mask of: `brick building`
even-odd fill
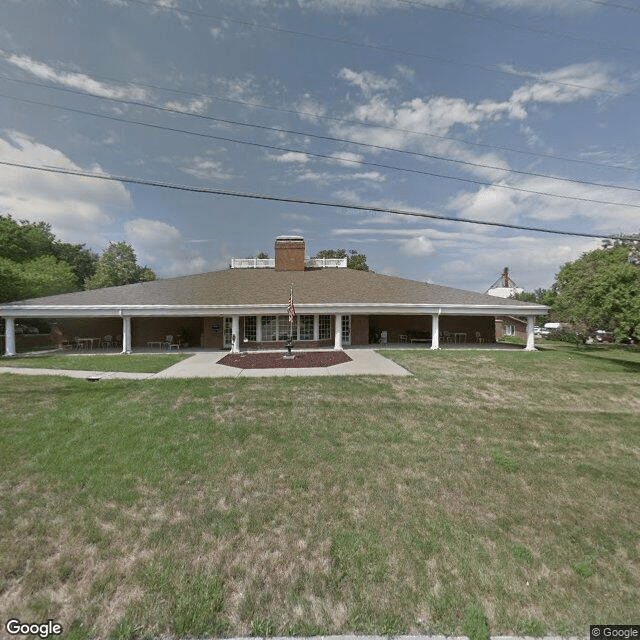
[[[65,337],[118,335],[124,352],[154,344],[172,334],[183,346],[233,350],[282,347],[291,336],[297,348],[326,346],[341,349],[346,346],[384,342],[428,343],[434,349],[439,348],[442,341],[495,342],[495,316],[512,316],[523,318],[527,326],[527,349],[533,349],[533,319],[547,311],[544,306],[390,276],[346,269],[346,260],[306,259],[304,239],[298,236],[280,236],[275,243],[275,259],[233,259],[229,269],[202,274],[51,296],[0,305],[0,314],[5,320],[5,355],[15,354],[15,322],[21,318],[54,318]],[[296,313],[291,325],[287,311],[291,289]]]

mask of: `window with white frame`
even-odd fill
[[[291,335],[294,340],[297,339],[297,323],[295,318],[292,324],[289,323],[289,319],[288,314],[284,316],[278,316],[278,340],[283,341],[287,341]]]
[[[505,325],[504,326],[504,335],[509,336],[515,336],[516,332],[516,330],[515,325],[511,324],[507,324]]]
[[[313,340],[314,322],[314,315],[298,315],[299,321],[299,328],[298,339],[302,341],[307,340]]]
[[[261,319],[262,341],[268,342],[269,341],[277,341],[277,316],[262,316]]]
[[[331,315],[320,315],[318,319],[319,325],[319,340],[326,340],[331,338]]]
[[[246,341],[256,341],[257,337],[257,316],[248,316],[244,318],[244,337]]]
[[[341,333],[342,335],[341,339],[342,343],[347,345],[351,344],[351,315],[342,315],[342,320]]]

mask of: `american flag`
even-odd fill
[[[288,306],[288,311],[289,323],[293,323],[296,313],[293,300],[293,285],[291,285],[290,290],[290,294]]]

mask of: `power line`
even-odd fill
[[[175,184],[159,181],[122,176],[99,174],[48,166],[41,166],[4,161],[0,161],[0,165],[42,172],[109,181],[202,194],[251,199],[323,207],[418,217],[450,222],[459,222],[471,224],[560,235],[600,239],[626,239],[626,237],[618,234],[592,234],[521,225],[454,217],[400,209],[381,207],[373,205],[357,205],[353,204],[260,194]]]
[[[165,91],[195,98],[210,99],[253,108],[273,111],[355,126],[379,129],[448,141],[471,146],[509,152],[527,156],[602,168],[618,170],[637,173],[638,170],[630,167],[556,155],[547,153],[536,152],[500,145],[478,142],[450,136],[446,136],[423,131],[417,131],[383,124],[343,118],[299,110],[271,106],[217,95],[200,93],[147,83],[129,81],[107,76],[94,75],[90,76],[102,81],[117,82],[133,87]],[[60,91],[75,92],[67,87],[55,87],[22,79],[12,78],[3,75],[2,78],[15,82],[47,87]],[[97,95],[83,92],[77,92],[83,95],[102,97]]]
[[[159,5],[152,1],[142,0],[128,0],[130,2],[160,10],[165,10],[179,14],[192,15],[209,19],[236,23],[246,26],[294,36],[301,38],[308,38],[338,44],[342,44],[353,47],[371,49],[384,53],[388,53],[431,60],[440,63],[461,66],[474,69],[511,76],[522,77],[521,73],[514,71],[481,65],[476,63],[462,62],[447,58],[418,52],[398,49],[386,46],[356,42],[350,40],[295,30],[287,28],[267,25],[254,21],[250,21],[170,6]],[[629,96],[640,97],[636,94],[583,85],[555,80],[545,79],[545,82],[549,84],[593,91],[604,94],[619,96]]]
[[[590,4],[624,10],[635,13],[640,13],[640,8],[631,6],[624,4],[602,0],[582,0],[582,1]]]
[[[640,208],[640,204],[616,202],[553,193],[509,185],[489,182],[467,178],[457,177],[439,173],[360,160],[338,157],[334,155],[322,154],[303,150],[260,143],[193,131],[114,116],[22,98],[0,94],[0,97],[28,104],[33,104],[104,119],[112,121],[141,126],[149,128],[183,134],[225,142],[250,146],[288,153],[297,153],[329,160],[333,162],[342,162],[434,177],[483,186],[492,187],[535,195],[560,199],[613,206]]]
[[[449,6],[441,6],[426,2],[423,0],[396,0],[399,2],[407,5],[420,7],[462,16],[470,19],[494,22],[502,26],[512,29],[535,34],[539,34],[559,38],[565,40],[567,39],[613,49],[638,53],[640,49],[623,46],[613,42],[593,39],[578,35],[574,33],[566,32],[561,33],[545,29],[526,26],[506,21],[493,15],[476,13]],[[596,4],[608,5],[608,3],[602,2],[593,2]],[[591,0],[585,0],[587,3]]]
[[[630,191],[640,192],[640,188],[589,181],[582,179],[572,178],[503,167],[422,152],[416,152],[403,149],[332,136],[316,134],[308,132],[228,119],[175,108],[157,105],[146,102],[98,95],[66,87],[56,87],[44,83],[11,78],[0,74],[1,79],[28,85],[41,87],[61,92],[90,97],[101,100],[142,107],[168,113],[187,116],[209,121],[232,125],[301,136],[326,141],[350,144],[381,151],[388,151],[433,160],[448,162],[467,166],[493,170],[527,176],[549,179],[583,185]],[[0,96],[8,99],[23,100],[20,98],[0,94]],[[53,106],[46,103],[33,101],[43,106]]]

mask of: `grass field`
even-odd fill
[[[190,356],[181,354],[137,354],[133,355],[111,354],[90,354],[84,355],[54,353],[43,355],[33,355],[21,357],[4,358],[0,359],[0,366],[7,367],[19,367],[73,370],[110,371],[149,373],[156,373]]]
[[[589,623],[640,623],[637,604],[640,591],[640,353],[624,350],[563,348],[536,352],[428,351],[384,352],[416,375],[412,378],[303,378],[129,381],[111,380],[93,386],[82,380],[4,375],[0,377],[0,613],[29,621],[53,619],[63,624],[67,638],[133,639],[165,633],[177,636],[359,633],[425,633],[466,634],[477,640],[488,635],[586,635]]]

